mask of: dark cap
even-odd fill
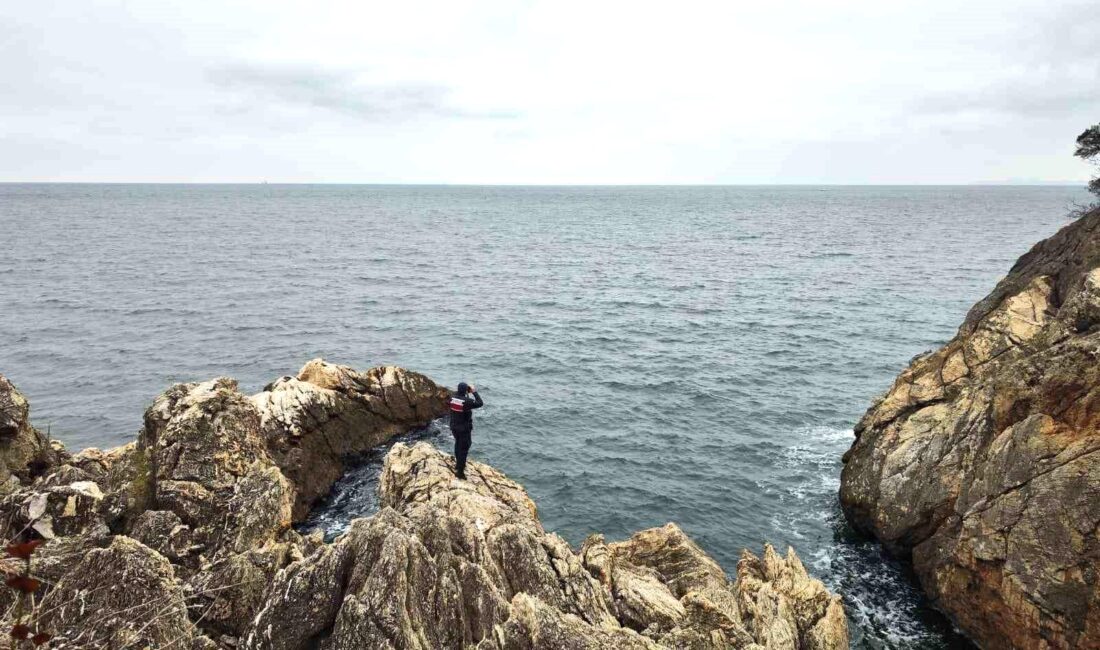
[[[467,383],[463,382],[458,382],[457,389],[458,393],[463,394],[467,393],[469,387]]]

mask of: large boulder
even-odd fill
[[[261,429],[273,458],[296,489],[293,513],[295,521],[302,520],[316,500],[326,494],[345,471],[345,461],[414,428],[424,426],[445,414],[448,391],[421,374],[393,366],[377,367],[364,372],[314,359],[306,364],[295,377],[282,377],[251,398],[261,416]]]
[[[911,558],[922,585],[937,605],[983,648],[1100,648],[1100,453],[1100,263],[1100,212],[1093,212],[1037,245],[1021,258],[990,295],[973,307],[955,337],[940,349],[914,359],[886,394],[874,403],[856,427],[856,441],[846,454],[841,487],[841,503],[852,525],[877,537],[895,553]]]
[[[386,458],[380,485],[382,511],[370,518],[355,521],[345,536],[281,570],[244,646],[276,650],[378,648],[676,648],[847,648],[847,627],[839,600],[806,574],[792,551],[789,560],[756,560],[760,570],[732,584],[718,565],[674,525],[645,532],[625,542],[609,545],[592,537],[579,555],[563,539],[542,529],[535,506],[521,486],[489,466],[474,462],[467,467],[468,482],[455,479],[452,459],[424,442],[412,446],[398,443]],[[741,624],[743,607],[762,632],[757,635]],[[788,625],[785,638],[772,631],[778,618]]]
[[[235,381],[222,378],[201,383],[177,384],[157,398],[145,414],[145,426],[139,438],[139,448],[145,452],[151,476],[151,509],[172,512],[188,530],[190,548],[182,562],[193,569],[214,563],[230,555],[248,552],[274,539],[290,527],[293,490],[268,453],[260,428],[260,415],[250,400],[239,392]]]
[[[74,560],[72,567],[54,586],[38,605],[37,628],[49,631],[54,637],[49,647],[59,650],[81,650],[89,648],[178,648],[182,650],[213,650],[214,644],[201,634],[189,618],[186,592],[175,576],[173,567],[162,555],[127,537],[117,535],[108,547],[91,549]]]

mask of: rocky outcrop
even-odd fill
[[[282,377],[251,399],[261,417],[261,429],[274,460],[297,489],[292,511],[296,522],[302,520],[316,500],[329,492],[332,485],[345,471],[344,461],[412,428],[425,425],[444,414],[448,391],[422,375],[392,366],[375,368],[364,373],[316,359],[306,364],[296,377]]]
[[[217,645],[201,634],[189,617],[186,591],[176,578],[172,565],[160,554],[127,537],[116,535],[107,547],[90,549],[80,556],[40,603],[37,623],[40,629],[65,631],[50,645],[56,648],[172,648],[200,650],[214,650]]]
[[[315,647],[330,650],[369,647],[434,648],[790,648],[848,648],[847,624],[839,600],[808,575],[792,550],[784,560],[767,546],[763,559],[745,553],[735,583],[674,524],[640,533],[626,542],[609,544],[592,536],[577,554],[559,537],[542,529],[535,506],[522,487],[491,467],[475,462],[467,467],[468,482],[454,479],[452,459],[424,443],[411,446],[397,443],[386,458],[381,481],[382,510],[372,518],[356,521],[341,539],[279,572],[269,598],[246,642],[245,648],[293,649]]]
[[[43,434],[29,424],[29,405],[26,399],[7,378],[0,374],[0,495],[10,493],[21,485],[33,480],[61,462],[64,455],[63,448],[50,442]]]
[[[344,460],[415,426],[428,423],[443,407],[444,390],[420,375],[392,367],[362,373],[314,359],[300,372],[297,393],[310,399],[283,400],[288,379],[253,397],[244,396],[230,378],[175,385],[156,398],[145,414],[145,424],[136,442],[107,452],[89,448],[72,457],[50,444],[26,422],[26,401],[4,380],[0,385],[10,405],[5,422],[14,443],[0,450],[0,464],[13,468],[0,504],[6,539],[34,536],[48,541],[36,554],[34,572],[49,584],[73,588],[49,590],[50,605],[67,616],[48,619],[57,634],[53,647],[85,647],[90,634],[105,647],[192,647],[185,644],[168,645],[155,624],[128,631],[111,622],[107,612],[128,600],[91,599],[107,609],[94,616],[66,600],[89,600],[84,577],[74,574],[90,558],[99,558],[100,580],[129,580],[134,574],[108,569],[133,561],[148,569],[133,603],[155,600],[182,604],[195,630],[177,629],[179,639],[203,638],[228,647],[247,632],[277,571],[321,545],[320,536],[304,538],[291,528],[295,504],[313,503],[341,473]],[[300,472],[300,465],[281,466],[289,457],[305,462],[315,473]],[[27,468],[28,459],[45,459],[42,467]],[[316,441],[326,441],[325,453],[317,452]],[[0,605],[10,602],[10,594],[2,595]],[[172,622],[171,607],[162,619]]]
[[[427,444],[396,444],[385,460],[380,487],[381,511],[357,522],[333,544],[295,531],[291,523],[338,477],[345,459],[442,413],[447,393],[423,376],[393,367],[362,372],[317,361],[250,398],[227,378],[175,385],[153,401],[136,442],[110,451],[86,450],[72,456],[59,451],[41,475],[15,475],[9,492],[0,495],[0,518],[7,539],[45,539],[32,558],[31,574],[42,580],[33,625],[52,634],[51,648],[174,648],[182,650],[347,650],[365,648],[647,648],[846,649],[847,627],[840,600],[807,574],[792,549],[782,558],[769,546],[761,558],[745,553],[734,581],[675,525],[644,531],[623,542],[609,543],[593,535],[578,552],[540,524],[536,507],[522,487],[491,467],[471,462],[468,482],[455,479],[452,459]],[[0,589],[1,624],[12,624],[12,594]],[[0,570],[19,573],[11,561],[0,561]],[[19,435],[30,435],[23,410]]]
[[[856,427],[857,439],[846,455],[840,497],[848,520],[898,553],[911,558],[923,588],[968,636],[987,648],[1100,648],[1100,417],[1100,212],[1093,212],[1037,245],[1021,258],[991,294],[972,308],[955,337],[939,350],[914,359],[886,394],[874,403]]]

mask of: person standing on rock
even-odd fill
[[[455,472],[458,479],[466,480],[465,469],[468,452],[472,442],[472,433],[473,423],[472,410],[483,406],[483,402],[475,387],[471,386],[464,382],[460,382],[457,386],[457,391],[451,398],[449,402],[450,414],[450,427],[455,439]]]

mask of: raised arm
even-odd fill
[[[482,399],[477,391],[472,389],[473,403],[467,402],[469,409],[474,409],[482,407],[483,403]]]

